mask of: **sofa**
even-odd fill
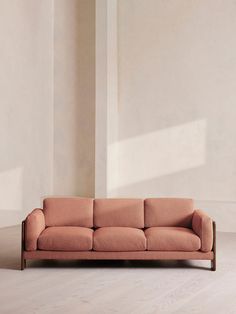
[[[35,208],[22,223],[22,236],[21,267],[22,271],[26,266],[26,260],[57,259],[102,260],[211,260],[211,269],[216,271],[216,233],[215,224],[209,216],[200,209],[195,209],[193,200],[180,198],[117,199],[98,199],[75,197],[50,197],[43,200],[43,208]]]

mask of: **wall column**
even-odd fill
[[[112,196],[109,187],[113,185],[117,175],[117,165],[116,142],[118,134],[117,122],[118,114],[117,87],[117,83],[118,79],[117,74],[117,0],[97,0],[96,3],[96,141],[95,174],[95,197],[103,197]]]

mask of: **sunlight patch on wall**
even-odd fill
[[[198,167],[206,163],[206,119],[202,119],[187,123],[145,134],[135,137],[129,138],[113,144],[109,145],[108,153],[116,151],[118,155],[118,175],[115,180],[111,180],[108,189],[111,191],[124,186],[163,176],[189,169]]]
[[[23,203],[22,205],[23,199],[23,168],[21,167],[16,167],[18,168],[11,169],[6,171],[0,172],[0,210],[12,210],[16,211],[17,210],[19,211],[23,209]]]

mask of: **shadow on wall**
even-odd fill
[[[207,124],[206,119],[201,119],[191,122],[145,134],[123,140],[109,146],[109,155],[113,150],[117,151],[119,175],[114,181],[110,183],[109,192],[113,194],[116,191],[123,195],[125,190],[130,195],[143,193],[147,196],[147,187],[149,190],[151,182],[155,182],[157,178],[163,177],[202,166],[206,163],[206,140]],[[168,191],[172,192],[170,186]],[[146,188],[142,188],[144,184]]]
[[[53,193],[60,194],[90,196],[94,196],[95,152],[95,54],[95,4],[94,0],[79,1],[74,0],[70,1],[55,1],[54,46],[55,44],[54,59],[54,101],[56,105],[54,107],[54,172],[53,176],[54,186]]]

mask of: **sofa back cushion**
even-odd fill
[[[45,222],[46,226],[75,226],[86,227],[90,228],[93,227],[93,199],[89,198],[71,197],[57,197],[53,198],[48,198],[44,199],[43,206],[45,217]]]
[[[183,227],[190,228],[192,223],[192,219],[194,208],[193,199],[169,198],[150,198],[144,200],[145,208],[145,227],[169,227],[173,226],[178,227]]]
[[[94,227],[125,227],[144,228],[144,201],[141,199],[96,199],[94,202]]]

